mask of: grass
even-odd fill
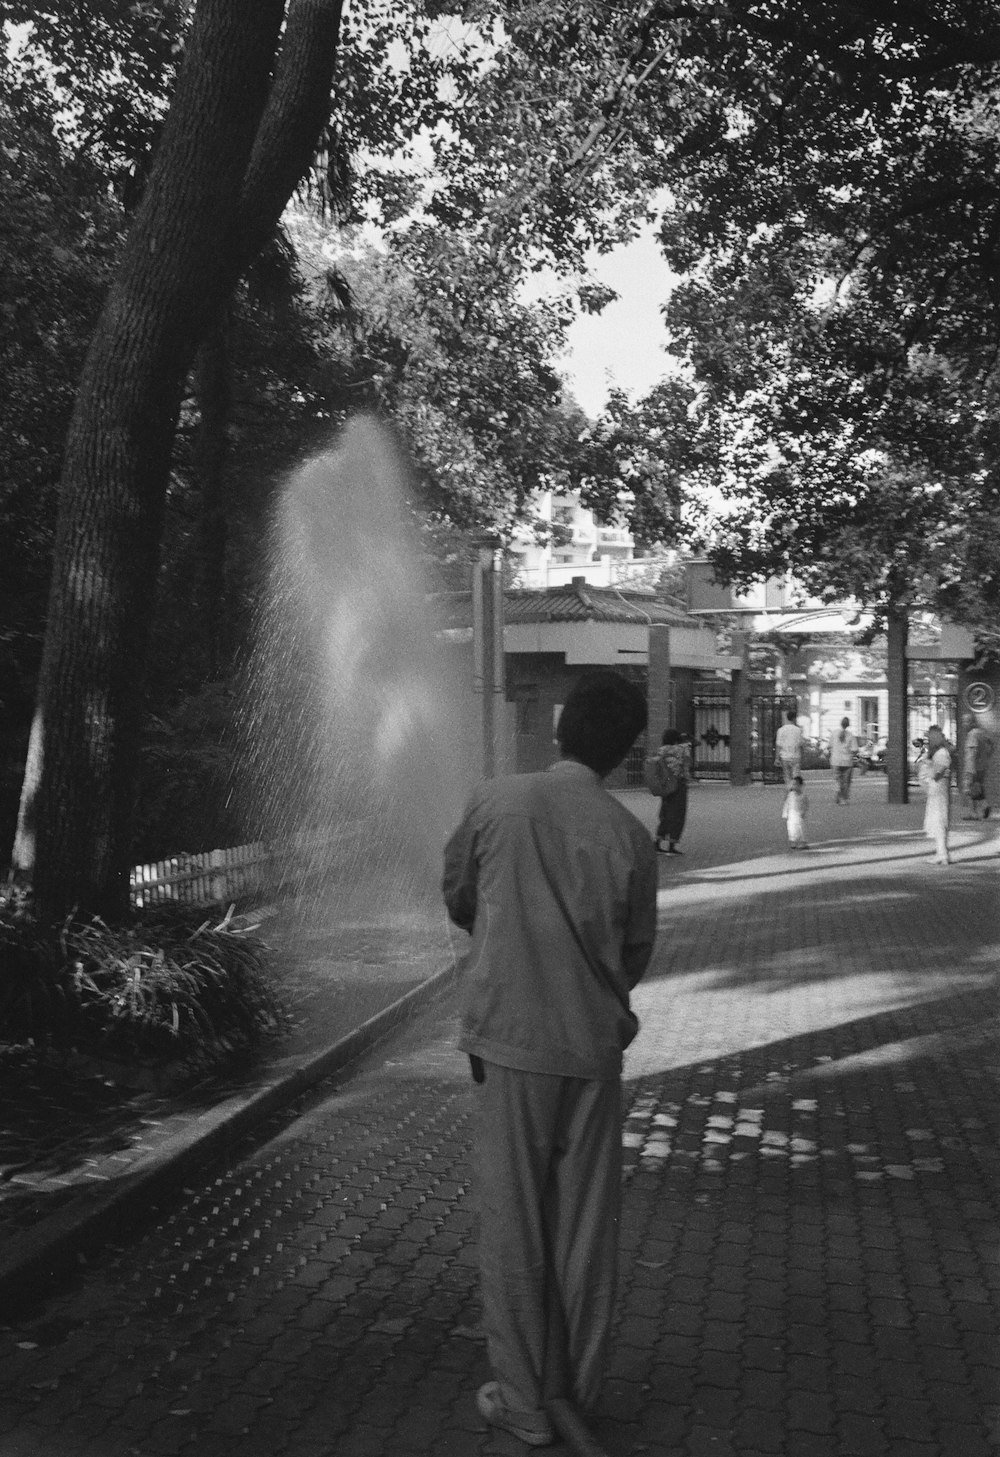
[[[229,916],[207,920],[180,909],[145,912],[126,925],[109,926],[98,918],[72,918],[59,928],[41,927],[23,904],[0,899],[0,1042],[105,1059],[123,1066],[186,1065],[193,1074],[221,1066],[281,1032],[288,1022],[270,970],[270,952],[263,940],[233,925]]]

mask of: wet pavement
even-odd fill
[[[784,848],[780,789],[694,789],[683,857],[661,857],[661,933],[655,961],[636,998],[643,1027],[626,1063],[625,1188],[618,1325],[596,1436],[610,1457],[762,1457],[978,1457],[1000,1447],[1000,1303],[996,983],[1000,846],[993,823],[955,826],[953,866],[933,867],[919,829],[922,806],[886,807],[884,781],[861,781],[849,806],[833,806],[830,782],[813,781],[809,852]],[[379,1457],[524,1452],[517,1440],[487,1432],[475,1409],[475,1388],[487,1375],[476,1284],[475,1194],[468,1165],[476,1092],[454,1048],[454,1007],[445,996],[362,1060],[259,1124],[252,1138],[160,1200],[130,1232],[0,1333],[0,1457],[100,1457],[176,1453],[199,1457]],[[637,793],[625,798],[651,825],[656,802]]]

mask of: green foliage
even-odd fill
[[[193,9],[192,0],[69,0],[52,0],[43,7],[11,0],[3,8],[7,24],[18,28],[19,44],[10,62],[20,84],[29,85],[51,96],[61,144],[78,154],[90,157],[93,166],[107,176],[124,202],[134,202],[140,190],[163,117],[165,98],[171,88]]]
[[[788,7],[778,3],[736,7],[692,27],[687,45],[706,90],[705,128],[670,147],[664,177],[673,198],[660,230],[668,261],[690,275],[671,301],[666,321],[697,390],[699,429],[717,456],[700,483],[725,496],[724,509],[706,512],[705,539],[720,573],[739,584],[790,568],[813,590],[832,598],[851,594],[880,610],[891,602],[925,603],[981,626],[995,620],[1000,606],[1000,460],[996,440],[998,331],[995,304],[1000,135],[995,124],[1000,33],[995,6],[973,0],[959,9],[889,4]]]
[[[562,400],[562,384],[551,362],[562,343],[569,313],[553,305],[527,305],[519,301],[513,287],[484,294],[478,284],[478,254],[465,241],[420,223],[393,233],[385,248],[359,245],[348,235],[334,254],[337,276],[345,288],[330,300],[329,243],[303,220],[296,232],[316,320],[327,324],[321,349],[342,369],[342,397],[383,410],[403,428],[420,473],[420,497],[433,530],[509,530],[532,492],[566,479],[566,448],[583,419],[570,421]]]
[[[583,504],[594,510],[599,520],[626,519],[640,549],[678,540],[686,533],[681,510],[686,483],[699,467],[701,449],[691,415],[692,391],[682,380],[668,378],[633,405],[621,391],[613,391],[601,417],[584,429],[579,448],[571,458],[571,477]]]
[[[120,242],[118,209],[107,200],[100,175],[86,157],[68,152],[60,142],[47,93],[29,85],[12,85],[0,54],[0,188],[5,199],[0,227],[0,498],[0,830],[6,849],[12,837],[45,616],[62,445],[72,408],[77,375]]]
[[[268,949],[255,937],[233,931],[227,923],[193,922],[190,913],[150,913],[128,926],[109,927],[98,919],[70,920],[56,933],[37,925],[25,909],[7,902],[0,905],[0,1041],[80,1052],[126,1064],[184,1063],[192,1072],[207,1069],[249,1051],[284,1028],[285,1015],[268,973]]]
[[[706,544],[720,573],[740,584],[790,567],[814,591],[872,602],[923,600],[984,625],[997,616],[1000,471],[996,416],[997,22],[987,0],[930,8],[893,1],[662,6],[477,0],[457,20],[438,4],[348,6],[332,116],[302,194],[342,228],[337,236],[301,215],[290,222],[295,252],[265,257],[231,302],[226,334],[233,400],[224,498],[226,576],[216,597],[224,668],[236,659],[256,591],[270,506],[283,473],[355,407],[380,407],[402,425],[419,466],[430,550],[461,565],[474,532],[510,533],[536,490],[576,488],[603,521],[626,521],[643,547],[686,539]],[[23,750],[40,639],[59,454],[86,339],[118,250],[121,213],[112,196],[134,203],[169,96],[193,5],[59,0],[45,7],[7,6],[4,18],[29,27],[25,49],[3,61],[0,151],[7,202],[0,240],[6,393],[0,404],[0,672],[5,756]],[[143,855],[224,840],[226,756],[204,686],[214,658],[205,648],[203,507],[193,456],[199,416],[195,395],[185,402],[167,509],[139,818]],[[672,266],[687,273],[666,320],[682,372],[634,404],[618,393],[593,423],[564,398],[556,364],[574,311],[599,311],[609,297],[586,273],[588,250],[611,248],[663,205],[660,236]],[[523,282],[546,264],[564,279],[559,296],[528,304]],[[385,247],[362,247],[344,219],[382,224]],[[434,178],[418,163],[431,148]]]
[[[465,17],[483,37],[478,56],[457,76],[451,124],[432,138],[441,181],[428,205],[428,213],[450,231],[481,241],[488,266],[482,284],[492,286],[499,275],[547,260],[568,271],[584,268],[588,248],[607,249],[631,234],[646,212],[661,175],[661,153],[671,137],[685,134],[702,107],[700,91],[678,64],[678,40],[688,25],[662,4],[610,7],[601,0],[575,0],[574,4],[484,2],[466,8]]]
[[[789,6],[784,0],[682,7],[486,3],[465,12],[488,39],[459,82],[460,114],[435,143],[442,181],[428,204],[428,216],[475,243],[483,289],[544,261],[569,272],[584,268],[587,248],[611,246],[656,206],[667,261],[686,277],[665,319],[686,386],[633,412],[636,436],[651,424],[671,440],[665,479],[684,488],[684,530],[727,578],[742,584],[791,567],[813,590],[831,597],[853,595],[881,610],[891,601],[925,602],[987,628],[1000,607],[995,294],[1000,135],[996,125],[1000,28],[993,0],[930,7],[887,0]],[[622,511],[620,469],[633,476],[648,458],[616,403],[587,439],[577,477],[597,510]],[[678,529],[656,486],[635,496],[638,535],[655,540],[658,521]],[[684,416],[673,407],[687,389]]]
[[[38,579],[47,577],[47,553],[53,526],[54,498],[63,438],[72,406],[76,378],[119,245],[119,216],[103,195],[100,174],[84,159],[67,154],[58,142],[44,98],[21,89],[0,102],[0,178],[5,202],[0,232],[0,349],[4,386],[0,399],[0,508],[5,522],[0,544],[0,625],[37,616]]]
[[[208,683],[187,694],[179,694],[175,683],[158,683],[155,697],[166,700],[163,713],[148,715],[143,738],[137,796],[134,856],[136,863],[158,860],[176,854],[179,848],[192,853],[242,843],[245,833],[232,798],[235,736],[234,721],[238,700],[234,690],[227,681]]]

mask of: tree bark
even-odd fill
[[[306,173],[330,113],[331,88],[344,0],[292,0],[289,10],[269,100],[256,137],[240,200],[239,217],[240,250],[234,255],[234,284],[269,240],[291,195]]]
[[[199,493],[200,582],[201,592],[199,608],[207,674],[212,680],[219,676],[224,649],[220,634],[226,592],[227,518],[225,498],[225,473],[232,394],[226,321],[220,321],[203,341],[199,349],[194,372],[194,391],[199,413],[199,421],[194,440],[192,462]]]
[[[283,49],[275,67],[285,0],[199,0],[185,58],[149,180],[86,360],[66,447],[45,645],[13,858],[14,873],[32,883],[38,916],[56,921],[75,909],[117,918],[128,912],[131,827],[144,672],[159,561],[165,495],[183,385],[198,344],[219,313],[262,234],[268,236],[309,160],[328,106],[341,0],[292,0]]]

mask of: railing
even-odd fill
[[[193,854],[180,854],[155,862],[133,867],[130,876],[131,897],[134,905],[140,909],[167,903],[198,904],[218,904],[239,899],[260,890],[275,864],[276,856],[273,848],[263,842]]]
[[[332,837],[312,835],[281,844],[258,842],[199,853],[183,853],[154,862],[133,867],[130,873],[131,902],[139,909],[170,903],[207,906],[233,902],[266,890],[270,893],[276,891],[290,879],[308,872],[309,863],[330,845]]]

